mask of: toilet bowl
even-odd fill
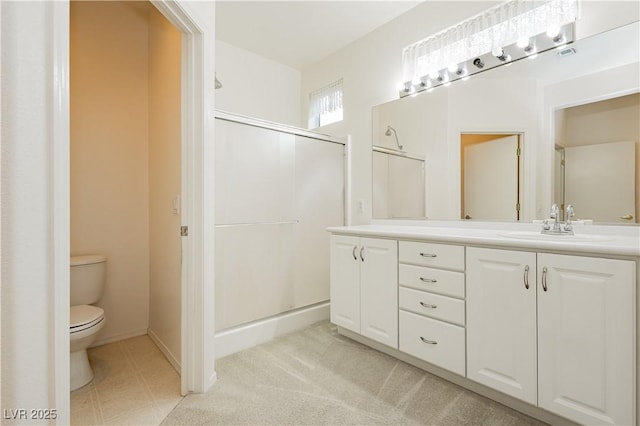
[[[89,363],[86,349],[96,340],[98,332],[103,328],[105,321],[103,309],[92,305],[77,305],[70,308],[70,384],[71,390],[77,389],[89,383],[93,378],[93,371]]]
[[[99,332],[105,324],[105,314],[102,308],[91,305],[101,298],[104,286],[106,256],[100,255],[71,256],[71,280],[70,297],[71,301],[70,314],[70,390],[75,390],[91,382],[94,376],[88,359],[87,348],[95,342]]]

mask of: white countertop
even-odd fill
[[[423,221],[416,224],[409,221],[402,221],[398,223],[375,223],[377,224],[326,228],[330,232],[338,234],[428,241],[470,245],[504,247],[559,252],[583,253],[614,256],[640,256],[640,231],[638,227],[598,226],[593,225],[575,226],[575,236],[550,236],[540,234],[540,224],[495,223],[475,223],[451,221]]]

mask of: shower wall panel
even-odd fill
[[[216,119],[216,253],[215,257],[216,283],[216,327],[217,331],[325,301],[329,299],[329,236],[324,228],[344,224],[344,145],[294,134],[221,119]]]

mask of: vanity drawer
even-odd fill
[[[465,326],[465,308],[464,301],[458,299],[403,287],[399,287],[399,308],[418,314]]]
[[[451,245],[417,242],[399,241],[399,262],[431,267],[442,268],[460,271],[464,271],[464,247]]]
[[[436,293],[463,299],[465,296],[465,288],[464,273],[403,264],[399,264],[399,285]]]
[[[465,337],[464,328],[401,310],[399,314],[399,349],[403,352],[461,375],[465,376]]]

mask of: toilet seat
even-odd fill
[[[90,328],[98,324],[104,320],[104,310],[96,306],[88,305],[78,305],[76,306],[71,306],[70,311],[70,334],[77,333]]]

